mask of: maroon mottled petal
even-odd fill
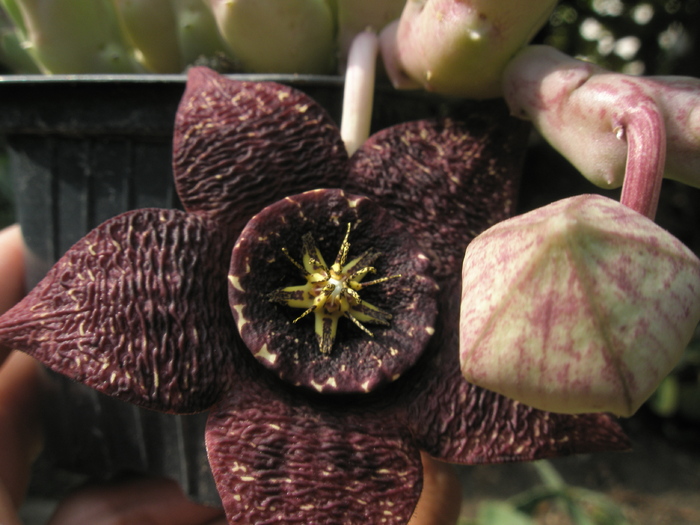
[[[248,387],[232,391],[213,411],[209,418],[206,438],[211,467],[230,523],[277,523],[289,525],[360,523],[405,525],[415,508],[422,486],[422,466],[419,452],[404,435],[397,432],[391,415],[378,410],[355,414],[340,402],[318,405],[296,394],[276,395],[262,384],[257,383]]]
[[[190,70],[187,86],[179,107],[175,125],[173,166],[178,193],[186,209],[191,212],[203,212],[230,231],[234,238],[246,222],[265,206],[286,196],[321,187],[338,187],[347,172],[347,155],[337,127],[323,109],[306,95],[294,89],[273,83],[261,83],[234,81],[205,68],[198,67]]]
[[[629,441],[613,417],[605,414],[585,414],[574,416],[540,411],[468,383],[461,374],[457,349],[458,335],[459,293],[455,293],[443,302],[439,336],[431,341],[430,356],[418,365],[420,372],[415,378],[407,377],[404,385],[405,393],[398,398],[408,406],[409,424],[421,448],[436,457],[455,462],[471,464],[527,460],[581,453],[629,449]],[[457,290],[459,282],[456,278],[452,284]]]
[[[508,116],[506,107],[500,102],[475,105],[467,118],[460,120],[425,120],[397,125],[373,135],[350,160],[350,176],[345,188],[352,192],[369,196],[407,225],[435,266],[435,276],[440,279],[460,271],[466,245],[480,232],[514,213],[521,165],[527,142],[528,126]]]
[[[105,222],[73,246],[25,299],[0,319],[0,343],[26,351],[52,369],[105,393],[142,406],[165,411],[190,412],[205,409],[217,401],[230,370],[234,349],[235,327],[227,305],[226,278],[227,254],[223,253],[221,238],[205,220],[176,211],[146,209],[127,213]]]
[[[435,316],[437,287],[428,270],[429,263],[401,223],[369,199],[348,194],[339,190],[316,190],[277,201],[250,220],[236,243],[231,261],[229,295],[232,310],[243,339],[258,360],[288,382],[327,393],[367,392],[396,379],[419,358],[432,333]],[[371,249],[381,252],[373,265],[378,271],[366,280],[399,274],[403,277],[367,287],[360,292],[361,299],[393,315],[388,326],[365,325],[374,335],[370,336],[343,317],[339,320],[338,333],[330,354],[321,354],[316,338],[313,314],[292,323],[304,311],[270,301],[270,294],[282,287],[305,284],[303,274],[282,253],[284,247],[296,261],[301,261],[302,235],[311,232],[328,266],[332,264],[345,235],[348,223],[352,224],[348,262]]]

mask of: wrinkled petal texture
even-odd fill
[[[337,127],[322,107],[306,95],[294,89],[277,84],[233,81],[204,68],[193,68],[189,74],[187,86],[178,111],[175,125],[173,166],[178,193],[187,211],[206,214],[229,232],[234,240],[247,221],[262,208],[286,196],[321,187],[337,187],[347,171],[347,155]]]
[[[3,318],[0,327],[0,342],[8,346],[25,350],[50,368],[105,393],[135,404],[164,411],[187,413],[205,409],[216,402],[230,374],[235,328],[228,312],[226,289],[226,253],[221,252],[222,240],[205,220],[176,211],[147,209],[127,213],[105,222],[73,246],[29,295]]]
[[[52,368],[101,391],[150,408],[184,413],[216,405],[208,421],[207,447],[214,474],[230,523],[407,523],[423,486],[419,448],[439,458],[464,463],[495,462],[626,447],[628,443],[613,420],[606,415],[557,416],[529,408],[465,382],[458,363],[458,332],[461,266],[467,244],[478,234],[513,213],[520,165],[529,127],[509,117],[503,104],[489,103],[469,107],[463,120],[437,120],[403,124],[373,136],[348,163],[337,128],[315,103],[299,92],[277,85],[234,82],[206,70],[194,68],[178,113],[174,142],[174,167],[177,189],[188,213],[145,209],[112,219],[89,234],[64,256],[40,285],[1,321],[0,343],[30,350]],[[234,241],[249,219],[269,204],[307,190],[340,186],[350,194],[369,196],[402,223],[431,262],[440,288],[436,331],[419,362],[396,381],[366,395],[321,396],[290,387],[266,370],[241,345],[227,301],[227,270]]]
[[[474,106],[468,117],[462,120],[426,120],[399,125],[373,135],[351,159],[349,179],[345,187],[351,192],[370,196],[406,225],[433,263],[436,278],[440,279],[458,274],[467,244],[484,229],[514,214],[520,168],[527,139],[528,126],[508,117],[503,104],[483,104]]]
[[[419,450],[410,444],[409,436],[399,433],[392,411],[349,409],[344,401],[330,402],[301,396],[291,392],[273,397],[263,383],[258,382],[248,387],[232,391],[213,411],[208,421],[207,445],[213,470],[230,523],[330,524],[347,523],[406,524],[415,507],[422,487],[422,468]]]
[[[559,416],[535,410],[465,382],[459,371],[459,303],[461,291],[461,267],[466,247],[473,238],[487,228],[514,213],[520,159],[526,145],[527,127],[508,117],[501,103],[477,105],[463,121],[423,121],[401,125],[376,134],[352,157],[349,187],[352,191],[362,191],[407,224],[424,251],[433,261],[442,291],[436,333],[425,355],[413,370],[398,382],[404,392],[397,398],[407,405],[409,426],[421,448],[436,457],[460,463],[476,463],[527,460],[579,452],[626,449],[629,441],[611,417],[604,415]]]

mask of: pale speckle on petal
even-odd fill
[[[233,275],[229,275],[228,277],[230,282],[233,287],[242,292],[244,291],[244,290],[240,283],[240,279],[237,276]]]
[[[270,363],[273,364],[276,362],[278,355],[270,352],[269,352],[267,344],[264,344],[260,349],[254,356],[259,359],[264,359]]]

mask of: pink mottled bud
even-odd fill
[[[606,411],[625,416],[632,415],[676,364],[700,319],[700,260],[683,244],[648,218],[608,198],[586,194],[558,202],[498,224],[477,237],[469,246],[464,261],[460,332],[460,352],[462,371],[469,381],[541,409],[567,413]]]

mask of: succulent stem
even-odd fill
[[[330,5],[324,0],[205,0],[206,4],[214,15],[219,31],[244,70],[259,73],[281,73],[322,74],[332,72],[335,62],[334,22]]]
[[[191,64],[201,57],[215,56],[220,53],[232,59],[231,51],[219,32],[216,21],[209,6],[201,0],[171,0],[177,25],[177,34],[182,62],[186,64]]]
[[[123,31],[129,41],[137,51],[136,57],[149,71],[157,73],[178,73],[183,70],[184,65],[181,60],[179,45],[177,34],[175,14],[171,0],[112,0]]]
[[[373,31],[364,31],[355,37],[350,48],[346,73],[341,128],[341,136],[349,155],[353,154],[369,136],[370,130],[375,79],[376,61],[378,50],[378,37]]]
[[[648,101],[634,108],[630,108],[625,117],[625,121],[620,129],[620,133],[624,133],[627,143],[628,149],[625,174],[620,201],[621,203],[653,220],[656,213],[664,171],[666,152],[666,135],[664,118],[654,101]]]
[[[142,70],[133,57],[133,49],[127,43],[121,33],[114,6],[110,0],[95,0],[88,2],[76,0],[22,0],[15,2],[4,2],[12,7],[13,18],[21,15],[26,33],[27,40],[25,44],[29,53],[37,62],[42,72],[49,74],[69,73],[73,74],[90,73],[127,73]]]
[[[527,2],[512,0],[408,0],[399,20],[385,27],[381,34],[382,58],[394,87],[411,89],[419,86],[429,91],[452,96],[482,99],[501,97],[501,80],[504,69],[517,50],[528,43],[546,22],[557,4],[556,0],[539,0]]]

